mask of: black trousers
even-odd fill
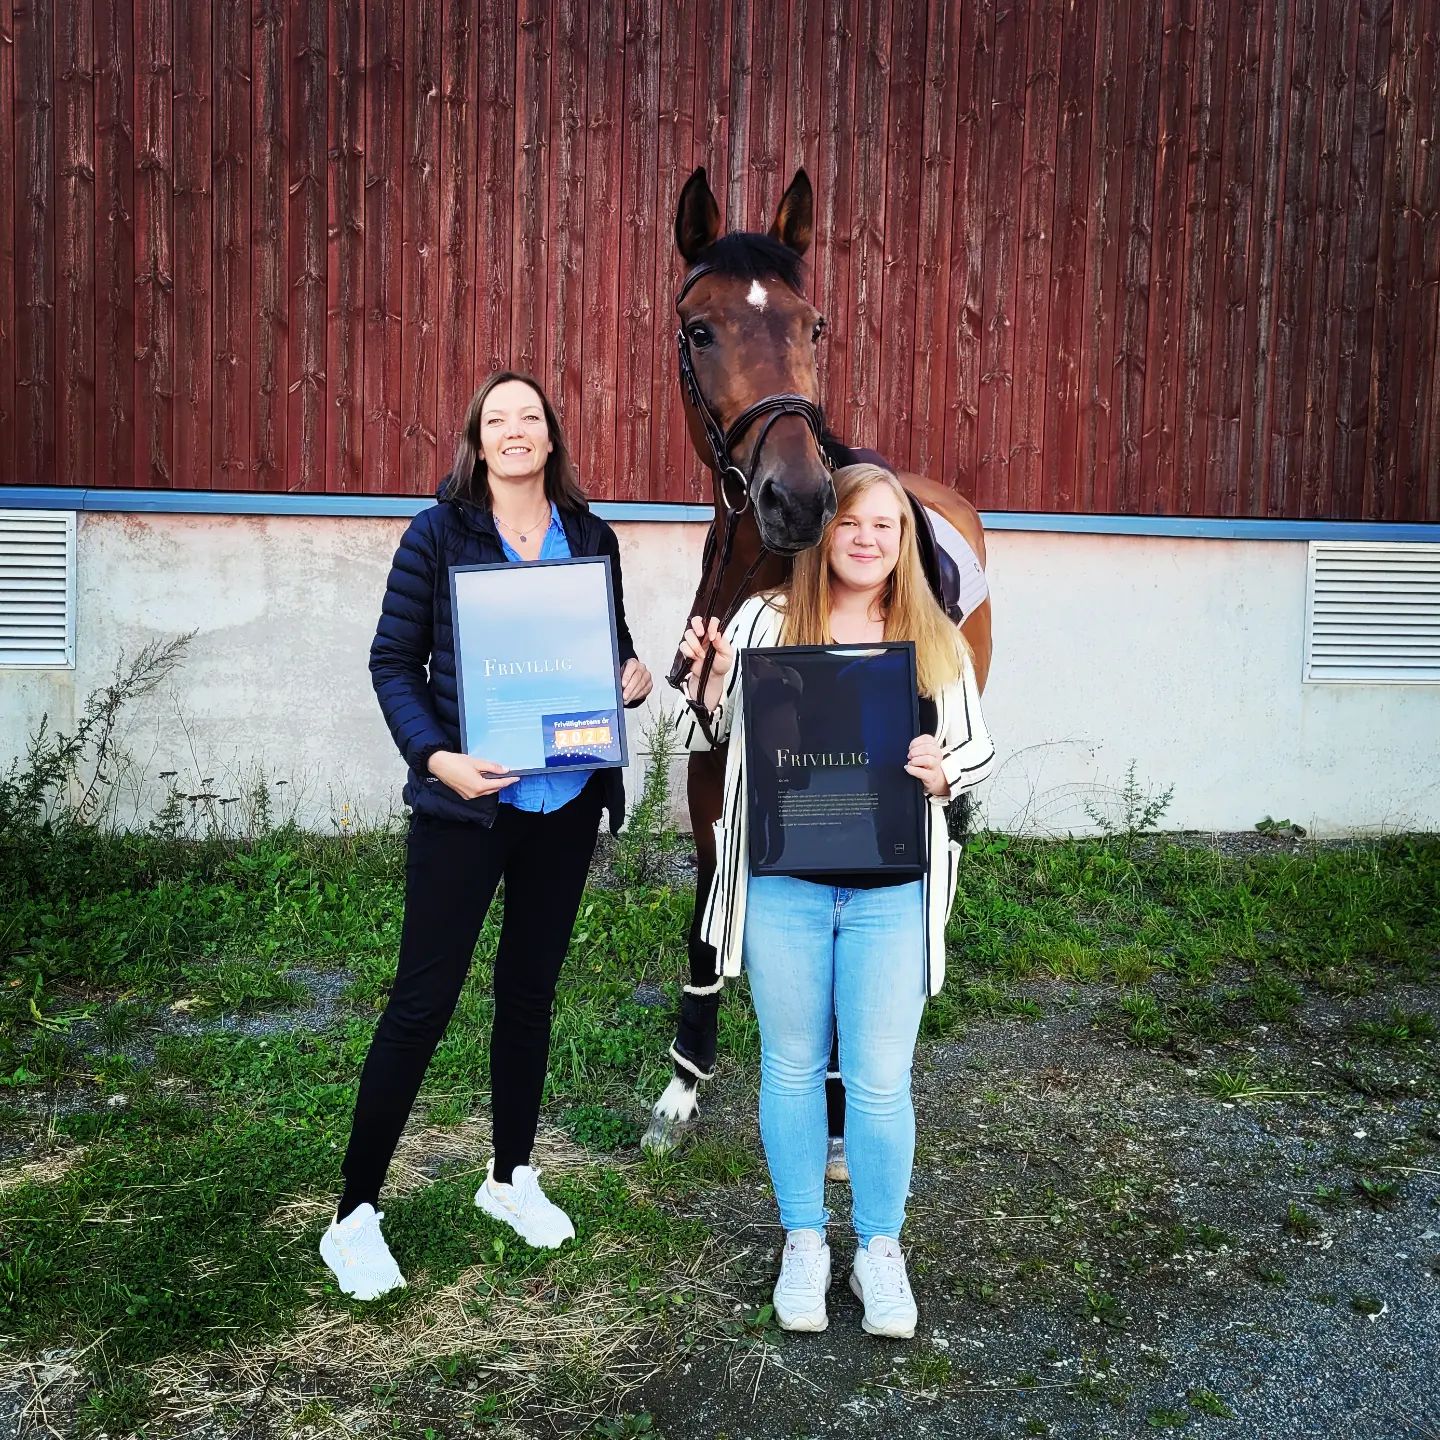
[[[508,1181],[515,1165],[528,1163],[535,1135],[548,1057],[554,995],[596,843],[601,804],[601,788],[593,778],[579,796],[558,810],[532,814],[501,803],[494,826],[421,817],[412,818],[407,847],[405,906],[397,976],[364,1064],[343,1172],[346,1181],[340,1216],[362,1203],[374,1204],[430,1060],[455,1009],[488,908],[502,877],[506,887],[505,909],[495,966],[490,1071],[496,1179]]]

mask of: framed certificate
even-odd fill
[[[859,647],[776,647],[740,652],[751,870],[755,874],[807,875],[838,872],[919,876],[924,869],[926,836],[923,786],[904,770],[910,742],[919,731],[915,647],[907,641]]]
[[[621,691],[613,590],[608,556],[451,567],[450,580],[462,744],[466,754],[503,764],[510,773],[523,775],[624,766],[628,758]]]

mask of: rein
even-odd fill
[[[690,342],[683,323],[676,330],[680,377],[685,396],[699,417],[704,431],[717,484],[719,535],[712,521],[702,561],[702,574],[711,579],[699,612],[708,620],[718,600],[729,565],[741,518],[750,507],[755,471],[771,426],[783,416],[794,415],[804,420],[828,469],[835,468],[824,444],[824,420],[818,405],[796,392],[783,392],[763,397],[742,411],[727,427],[723,426],[706,400],[696,376]],[[762,542],[761,548],[746,572],[720,624],[727,625],[747,595],[747,588],[769,553]],[[760,419],[764,420],[753,447],[748,473],[735,462],[731,451],[745,431]],[[714,272],[715,267],[701,263],[687,273],[674,300],[677,309],[690,289],[703,277]],[[681,691],[692,663],[679,651],[666,678],[671,687]],[[702,697],[713,667],[715,652],[713,644],[707,645],[696,688],[697,695]],[[714,745],[708,714],[697,699],[688,700],[707,739]],[[711,574],[718,545],[719,563]]]

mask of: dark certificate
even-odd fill
[[[859,647],[783,647],[747,650],[740,653],[751,873],[803,876],[825,872],[921,875],[925,861],[924,800],[922,784],[904,771],[909,745],[918,732],[918,700],[914,646],[908,642]]]
[[[450,577],[462,744],[466,754],[504,765],[512,773],[520,775],[624,766],[627,757],[612,584],[608,556],[452,567]]]

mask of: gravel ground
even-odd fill
[[[1390,1060],[1401,1098],[1374,1099],[1316,1084],[1320,1093],[1228,1105],[1198,1092],[1194,1065],[1136,1050],[1095,1019],[1105,996],[1084,991],[1040,1020],[979,1023],[964,1040],[929,1048],[917,1070],[920,1139],[907,1235],[922,1324],[911,1344],[879,1341],[859,1331],[859,1306],[845,1286],[851,1255],[843,1187],[832,1187],[834,1262],[830,1329],[820,1336],[780,1335],[692,1351],[642,1395],[660,1433],[689,1440],[890,1435],[900,1426],[917,1435],[985,1440],[1033,1434],[1088,1440],[1165,1432],[1327,1440],[1413,1440],[1440,1435],[1440,1191],[1433,1063],[1418,1054]],[[733,1278],[749,1306],[767,1301],[780,1235],[765,1186],[731,1191],[710,1216],[736,1257]],[[1269,1040],[1270,1058],[1322,1075],[1336,1014],[1318,1005],[1304,1015],[1298,1040]],[[1410,1166],[1394,1209],[1379,1211],[1352,1194],[1355,1165],[1403,1150]],[[1281,1226],[1292,1201],[1316,1215],[1317,1233],[1298,1239]],[[1235,1417],[1205,1415],[1186,1399],[1207,1390]],[[1340,1197],[1321,1208],[1312,1199],[1317,1186],[1332,1186]],[[1113,1296],[1114,1309],[1087,1304],[1087,1291]]]

